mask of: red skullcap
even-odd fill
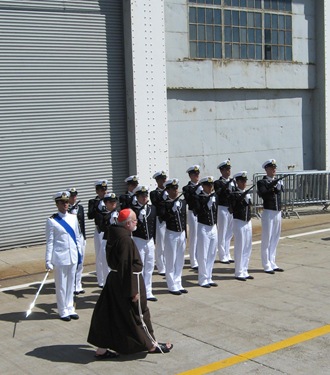
[[[119,213],[118,220],[117,218],[118,222],[122,222],[126,220],[130,216],[131,212],[131,210],[127,208],[122,210]]]

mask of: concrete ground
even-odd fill
[[[99,361],[94,359],[94,349],[86,341],[92,311],[99,294],[94,273],[94,256],[92,239],[88,240],[84,282],[86,294],[77,296],[77,310],[81,319],[67,323],[57,318],[53,278],[52,274],[41,292],[31,315],[25,319],[25,314],[44,276],[44,246],[0,251],[0,322],[1,336],[0,345],[1,373],[6,375],[33,374],[181,374],[267,374],[330,374],[328,357],[330,342],[329,315],[330,243],[330,213],[317,209],[302,212],[299,220],[296,216],[283,220],[282,238],[278,247],[277,263],[286,272],[269,275],[263,272],[260,261],[260,220],[253,219],[254,244],[250,264],[250,273],[256,279],[243,282],[235,280],[233,275],[234,265],[226,265],[216,262],[214,266],[214,280],[220,286],[209,289],[200,288],[197,283],[197,273],[190,269],[187,259],[183,274],[183,284],[189,291],[188,295],[174,296],[167,292],[165,279],[155,273],[153,280],[154,293],[158,298],[158,302],[149,303],[156,337],[161,342],[170,341],[175,345],[170,354],[140,354],[120,357],[115,360]]]

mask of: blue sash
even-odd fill
[[[71,226],[57,214],[56,214],[53,216],[54,220],[55,220],[63,227],[73,240],[77,247],[77,242],[75,233]],[[82,260],[81,254],[78,252],[78,264],[81,264]],[[78,248],[76,249],[78,250]]]

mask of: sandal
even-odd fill
[[[168,347],[168,344],[164,343],[158,343],[158,346],[155,347],[155,350],[151,351],[148,352],[152,354],[161,353],[168,353],[173,348],[173,344],[170,344],[170,347]]]
[[[119,354],[114,352],[109,351],[111,350],[105,350],[107,351],[103,354],[95,354],[95,358],[99,359],[97,360],[108,359],[113,359],[119,357]]]

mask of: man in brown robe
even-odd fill
[[[136,214],[130,209],[123,209],[118,216],[118,225],[111,226],[109,230],[109,239],[106,250],[107,261],[111,271],[94,309],[87,341],[98,347],[95,356],[100,359],[118,357],[117,353],[124,354],[131,354],[143,351],[154,353],[169,352],[174,345],[157,343],[154,336],[147,303],[145,286],[141,272],[143,265],[137,248],[130,234],[136,229]],[[111,348],[114,352],[107,349]]]

